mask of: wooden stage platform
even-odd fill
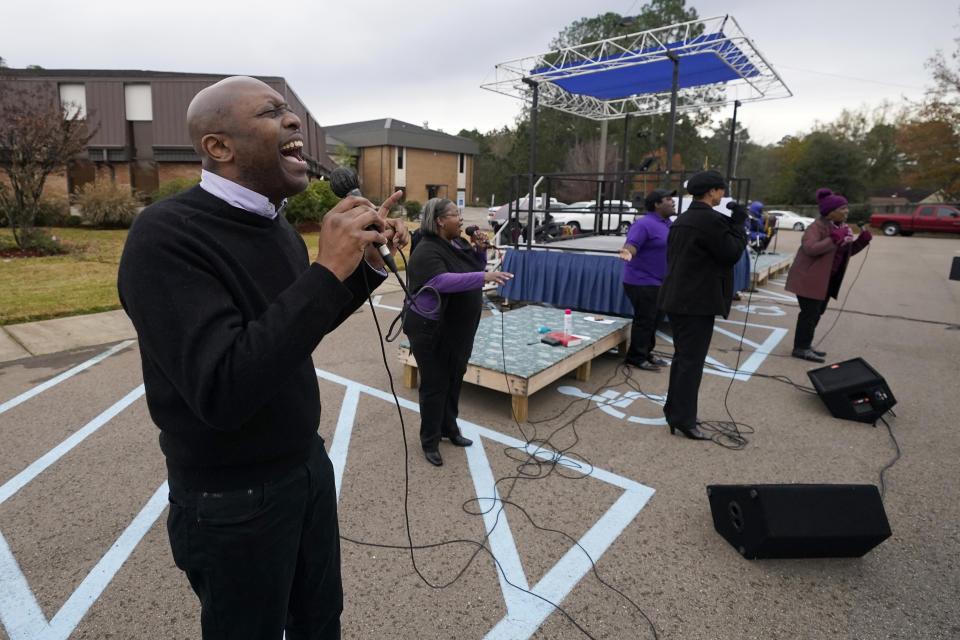
[[[765,284],[771,279],[789,270],[793,260],[793,254],[771,253],[763,253],[758,256],[750,252],[751,270],[751,280],[750,284],[752,289]]]
[[[625,356],[632,319],[588,313],[573,312],[573,334],[585,339],[575,347],[551,346],[541,343],[537,327],[544,326],[553,331],[563,332],[563,309],[529,305],[524,307],[481,319],[476,335],[472,352],[464,378],[466,382],[510,394],[513,414],[517,421],[527,421],[529,396],[567,374],[576,370],[577,379],[583,381],[589,379],[592,359],[616,347],[621,356]],[[399,358],[404,365],[403,384],[409,389],[417,385],[417,364],[409,348],[409,341],[400,343]],[[586,318],[602,318],[604,322],[592,322]]]

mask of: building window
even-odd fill
[[[402,170],[404,167],[404,163],[405,149],[402,145],[397,148],[397,169]]]
[[[124,86],[125,107],[126,121],[152,121],[152,105],[151,86],[148,84],[128,84]]]
[[[465,154],[460,152],[459,157],[459,173],[464,173],[465,171]]]
[[[73,116],[76,111],[79,119],[86,119],[86,97],[84,84],[59,84],[60,101],[68,116]]]

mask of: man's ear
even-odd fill
[[[227,136],[223,134],[206,134],[201,140],[200,145],[205,155],[214,161],[221,164],[231,162],[233,158],[234,152],[232,148],[232,140]]]

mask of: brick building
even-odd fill
[[[474,141],[421,127],[390,118],[325,127],[327,148],[331,152],[342,143],[356,158],[362,193],[371,198],[384,199],[398,189],[404,189],[406,198],[423,202],[433,197],[445,197],[464,205],[472,200],[474,160],[479,148]]]
[[[11,69],[0,67],[0,88],[18,85],[35,88],[88,115],[90,126],[100,128],[88,144],[86,156],[76,158],[62,171],[49,177],[44,191],[45,195],[66,196],[88,182],[108,179],[148,195],[161,184],[176,178],[199,179],[201,162],[191,146],[186,125],[186,110],[191,99],[202,89],[226,77],[222,75],[142,71]],[[326,175],[336,166],[326,153],[324,131],[286,81],[280,77],[257,77],[281,94],[303,123],[304,156],[315,176]]]

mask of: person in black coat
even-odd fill
[[[704,365],[712,335],[715,315],[728,316],[734,289],[734,266],[743,254],[747,241],[745,232],[746,208],[735,204],[730,218],[712,209],[719,204],[727,186],[723,176],[715,171],[703,171],[692,176],[685,187],[695,200],[674,222],[668,235],[666,275],[661,288],[658,304],[668,315],[674,342],[674,359],[671,366],[668,392],[664,410],[671,434],[678,430],[690,439],[710,439],[697,428],[697,399]]]
[[[485,272],[487,236],[476,230],[468,243],[460,234],[463,220],[455,203],[445,198],[433,198],[425,204],[420,228],[421,238],[411,256],[407,271],[412,299],[405,301],[403,326],[420,373],[419,398],[421,419],[420,438],[425,457],[432,465],[441,466],[443,462],[438,446],[442,436],[458,447],[470,446],[473,442],[461,434],[457,423],[459,396],[482,309],[482,287],[489,281],[501,285],[513,276],[508,272]]]

